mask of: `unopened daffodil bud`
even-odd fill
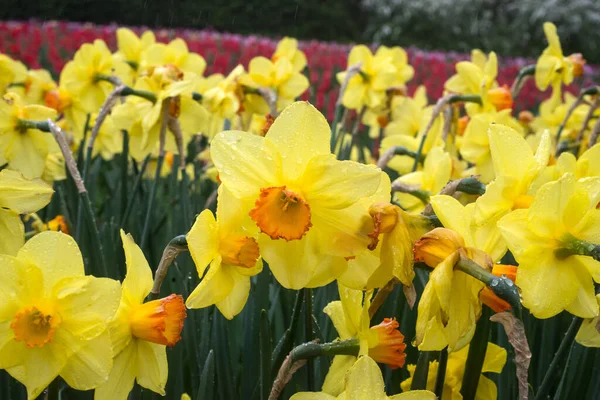
[[[535,118],[535,117],[531,111],[525,110],[526,111],[521,111],[518,115],[518,119],[521,124],[521,125],[528,126]]]
[[[470,120],[469,116],[466,115],[458,119],[457,124],[457,135],[459,136],[463,136],[468,125]]]
[[[465,246],[464,240],[459,234],[452,230],[445,228],[436,228],[421,237],[415,244],[413,248],[414,258],[415,262],[423,262],[431,267],[435,267],[457,250]]]
[[[500,111],[506,109],[511,109],[513,105],[513,101],[511,91],[506,84],[504,86],[491,89],[487,92],[488,101],[495,106],[497,111]]]

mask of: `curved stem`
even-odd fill
[[[520,92],[521,88],[522,88],[525,81],[531,76],[535,75],[535,69],[536,65],[535,64],[531,65],[527,65],[520,70],[511,87],[511,94],[514,101]]]
[[[154,276],[154,283],[150,295],[151,299],[157,299],[159,296],[161,287],[170,266],[176,257],[181,253],[189,250],[187,242],[186,235],[179,235],[171,240],[164,250],[160,261]]]

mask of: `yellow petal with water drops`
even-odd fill
[[[248,197],[257,198],[261,188],[279,186],[281,179],[278,172],[281,168],[281,160],[278,149],[272,141],[259,136],[240,131],[226,131],[215,136],[211,143],[211,157],[219,173],[219,178],[236,197],[241,198]]]
[[[137,374],[136,379],[140,386],[151,390],[161,395],[165,396],[165,387],[168,376],[168,366],[165,346],[140,340],[137,340]]]
[[[517,260],[523,260],[527,253],[532,254],[532,243],[536,243],[539,245],[543,245],[544,241],[539,237],[529,230],[527,220],[528,210],[524,209],[518,209],[507,214],[498,221],[498,227],[509,248]],[[547,246],[541,246],[540,253],[552,252],[553,248],[551,243],[546,243]]]
[[[126,235],[122,229],[120,233],[124,249],[127,268],[127,273],[123,283],[123,294],[128,300],[130,304],[142,304],[144,300],[151,290],[153,285],[152,271],[143,253],[130,234]]]
[[[221,301],[229,295],[234,286],[234,279],[222,268],[221,261],[221,257],[217,256],[211,263],[207,273],[204,276],[199,284],[189,296],[186,301],[187,308],[202,308],[207,307]]]
[[[333,396],[337,396],[344,391],[344,387],[345,383],[344,379],[347,373],[357,360],[357,356],[345,355],[335,355],[333,359],[332,363],[326,376],[322,387],[322,391]]]
[[[402,393],[389,397],[390,400],[433,400],[437,399],[436,395],[432,392],[427,390],[410,390],[410,391]]]
[[[97,278],[90,276],[65,278],[61,280],[55,285],[52,295],[55,299],[57,310],[60,314],[62,319],[60,327],[70,332],[76,339],[89,340],[99,335],[106,330],[107,321],[112,318],[117,310],[121,296],[121,289],[118,281],[106,278]]]
[[[84,276],[84,269],[82,255],[74,239],[70,236],[60,232],[46,231],[35,236],[27,242],[18,252],[17,257],[21,261],[32,264],[40,269],[44,277],[44,283],[45,289],[48,293],[58,281],[66,277]]]
[[[465,211],[465,209],[460,202],[451,196],[443,195],[437,195],[430,198],[430,202],[437,216],[444,227],[455,231],[463,237],[467,246],[471,247],[473,246],[473,242],[470,231],[471,215]]]
[[[359,332],[361,328],[362,316],[364,305],[364,299],[367,295],[361,290],[356,290],[345,287],[338,283],[338,289],[346,321],[351,331]]]
[[[18,214],[9,210],[0,209],[0,235],[3,239],[0,243],[0,254],[15,256],[18,252],[25,242],[24,235],[25,233],[23,224]]]
[[[488,129],[490,148],[496,176],[511,176],[517,178],[521,178],[535,168],[536,162],[531,150],[522,136],[513,129],[507,126],[498,124],[491,124]]]
[[[0,207],[7,208],[20,214],[24,214],[34,212],[46,206],[50,201],[51,197],[54,192],[51,186],[40,180],[26,180],[21,173],[5,169],[0,172]]]
[[[595,176],[600,176],[600,142],[583,153],[579,158],[577,164],[577,171],[576,176],[580,178],[584,177]],[[571,154],[569,153],[562,153],[565,154]]]
[[[491,220],[497,219],[509,212],[515,207],[515,202],[521,193],[519,193],[519,178],[506,175],[502,175],[497,177],[487,185],[485,193],[476,200],[473,217],[473,221],[477,226],[481,226],[487,223]]]
[[[250,290],[250,278],[237,272],[238,267],[226,266],[222,265],[221,267],[229,270],[229,274],[233,280],[233,287],[231,291],[223,300],[216,302],[216,306],[224,317],[230,320],[241,312],[247,301]]]
[[[77,346],[75,350],[60,373],[60,375],[71,388],[78,390],[88,390],[93,389],[104,383],[107,379],[113,366],[113,360],[112,353],[106,350],[111,347],[111,341],[109,333],[106,329],[103,333],[93,339],[85,341]],[[66,347],[70,344],[65,343]]]
[[[347,261],[347,267],[343,274],[338,277],[338,282],[342,283],[345,286],[357,290],[365,288],[365,286],[369,286],[371,288],[369,281],[373,273],[374,273],[378,270],[381,263],[379,255],[381,245],[374,251],[364,250],[352,258]],[[388,280],[384,282],[385,285],[391,278],[391,275]],[[376,288],[380,286],[372,286]],[[391,267],[390,269],[390,276],[391,274]]]
[[[129,393],[133,387],[137,370],[137,344],[135,342],[128,346],[114,358],[113,366],[110,372],[107,382],[100,386],[95,391],[95,400],[114,400],[126,399]]]
[[[577,212],[580,216],[582,211],[578,207],[572,211],[568,209],[568,205],[575,205],[571,199],[577,189],[576,181],[572,174],[566,174],[557,181],[550,182],[542,186],[538,191],[534,200],[529,209],[528,219],[528,225],[529,229],[538,235],[544,237],[553,237],[562,230],[565,222],[571,223],[573,221],[565,221],[565,216],[572,216]],[[585,200],[581,196],[580,200]]]
[[[219,229],[211,210],[206,209],[198,215],[192,227],[186,236],[189,250],[196,267],[199,276],[203,275],[207,266],[219,255]],[[218,208],[225,208],[232,207],[227,203],[225,198],[219,196]]]
[[[338,334],[338,336],[341,340],[345,340],[355,336],[357,332],[357,328],[351,320],[348,320],[341,301],[333,301],[326,305],[323,311],[331,320]]]
[[[296,179],[302,174],[309,161],[316,155],[330,154],[330,129],[326,119],[316,108],[307,102],[295,102],[282,111],[269,130],[266,137],[276,145],[280,152],[283,172],[288,179]]]
[[[596,282],[600,282],[600,262],[588,256],[572,255],[569,260],[577,261],[586,268],[589,273]]]
[[[503,368],[506,363],[507,359],[507,352],[504,348],[493,343],[488,343],[488,345],[483,363],[482,372],[490,372],[501,373]]]
[[[348,207],[356,203],[359,199],[373,195],[379,189],[382,174],[381,170],[375,167],[351,161],[337,161],[334,155],[329,154],[316,156],[309,160],[304,173],[301,178],[305,184],[304,189],[307,194],[307,202],[313,207],[327,209],[340,209]]]
[[[336,400],[336,397],[322,392],[298,392],[291,397],[290,400]]]
[[[542,133],[540,142],[534,156],[538,167],[532,172],[536,174],[547,166],[550,158],[550,154],[552,150],[552,142],[549,131],[545,129]]]
[[[367,356],[361,356],[347,374],[345,380],[346,400],[382,400],[387,399],[384,389],[384,383],[382,374],[380,368],[374,360]]]
[[[446,337],[444,326],[441,320],[439,299],[437,298],[433,284],[427,284],[424,289],[421,299],[418,304],[418,309],[416,325],[416,343],[420,351],[440,350],[448,345],[448,341]]]

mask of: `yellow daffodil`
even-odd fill
[[[507,94],[510,98],[510,90],[501,88],[495,89],[498,85],[496,81],[498,70],[497,56],[494,52],[490,52],[485,64],[481,65],[481,53],[472,57],[476,62],[470,61],[463,61],[456,64],[456,68],[457,74],[448,79],[445,85],[445,89],[450,92],[463,95],[480,95],[482,104],[481,106],[474,103],[469,103],[465,106],[468,114],[471,116],[481,112],[487,112],[491,110],[499,110],[512,107],[512,98],[507,99]]]
[[[95,400],[112,399],[126,399],[136,379],[139,385],[160,394],[165,395],[164,389],[167,381],[168,373],[166,346],[172,347],[181,339],[180,335],[186,315],[182,297],[174,294],[164,298],[144,303],[144,299],[149,295],[153,285],[152,272],[141,250],[135,243],[131,235],[126,235],[121,229],[121,234],[127,266],[127,274],[123,282],[119,306],[109,326],[114,364],[107,381],[95,390]],[[106,352],[106,347],[100,350]]]
[[[324,392],[300,392],[293,395],[290,400],[435,400],[436,396],[433,392],[426,390],[419,390],[411,391],[391,396],[386,396],[383,377],[380,369],[376,362],[370,356],[362,356],[356,361],[352,367],[344,377],[340,377],[344,391],[338,396],[334,396]]]
[[[391,51],[382,49],[373,55],[368,47],[363,45],[357,45],[352,48],[348,57],[348,68],[360,63],[361,64],[359,73],[355,74],[349,81],[342,99],[343,104],[346,108],[359,110],[365,107],[376,108],[385,104],[386,98],[386,90],[395,85],[399,84],[398,77],[398,71],[394,65],[393,55]],[[347,73],[345,71],[337,74],[337,79],[339,83],[343,82]]]
[[[10,84],[17,83],[24,83],[27,73],[27,68],[20,62],[14,60],[8,56],[4,54],[0,54],[0,93],[4,93]]]
[[[414,77],[414,68],[408,64],[408,57],[406,51],[402,47],[396,46],[390,48],[386,46],[380,46],[376,52],[375,57],[389,57],[393,66],[395,67],[397,80],[396,85],[403,85]]]
[[[600,243],[600,211],[596,208],[600,191],[600,178],[595,177],[577,181],[572,174],[566,174],[557,181],[547,183],[539,189],[529,209],[518,209],[501,218],[497,225],[519,265],[516,282],[521,290],[523,304],[538,318],[549,318],[565,310],[580,317],[591,318],[598,315],[598,305],[594,296],[594,281],[600,281],[600,263],[588,256],[574,254],[566,249],[577,240],[585,240],[594,243]]]
[[[476,399],[497,400],[497,389],[495,383],[482,373],[501,373],[507,359],[507,353],[505,349],[493,343],[488,343],[479,380],[475,397]],[[467,346],[458,351],[449,353],[448,358],[443,389],[440,397],[450,400],[462,400],[461,388],[465,370],[465,366],[469,350],[469,346]],[[438,369],[439,361],[431,361],[429,364],[429,370],[427,382],[427,390],[434,390]],[[407,368],[411,376],[400,384],[403,391],[409,391],[414,374],[417,366],[411,363]]]
[[[239,78],[244,74],[244,70],[243,66],[239,65],[232,70],[228,76],[224,78],[220,75],[213,75],[205,79],[206,90],[196,90],[202,94],[202,103],[208,111],[209,115],[209,121],[205,134],[210,138],[214,137],[217,133],[222,132],[226,118],[233,122],[241,106],[239,94],[241,89],[238,84]]]
[[[338,283],[339,296],[341,300],[330,302],[323,310],[329,317],[333,323],[339,336],[339,340],[346,340],[354,338],[358,338],[360,345],[359,355],[367,355],[378,362],[387,364],[394,369],[400,368],[404,365],[406,356],[405,351],[404,337],[397,328],[399,324],[393,319],[386,318],[381,324],[370,327],[369,309],[372,292],[364,292],[360,290],[349,289]],[[323,392],[336,396],[344,390],[344,383],[343,379],[346,374],[356,362],[357,357],[352,355],[336,355],[323,384]]]
[[[202,56],[198,54],[189,51],[186,42],[182,39],[178,38],[173,40],[168,44],[158,43],[151,45],[146,49],[145,56],[146,65],[149,67],[154,67],[170,65],[177,67],[184,72],[188,72],[200,76],[204,73],[206,66],[206,62]]]
[[[291,63],[295,72],[301,72],[306,66],[307,62],[305,54],[300,50],[298,48],[298,41],[293,38],[285,37],[279,41],[277,45],[276,50],[272,57],[272,61],[275,62],[281,58],[287,58]]]
[[[125,28],[119,28],[116,32],[118,50],[114,55],[115,60],[126,62],[130,67],[133,72],[146,70],[146,62],[145,55],[148,48],[156,43],[155,37],[153,31],[145,31],[139,38],[132,30]]]
[[[428,103],[426,89],[422,84],[416,90],[413,97],[394,98],[395,103],[392,108],[391,113],[391,121],[385,126],[385,136],[400,135],[404,135],[412,137],[416,137],[421,130],[428,122],[423,120],[423,113]]]
[[[0,255],[0,284],[3,295],[0,316],[0,367],[26,386],[29,399],[35,399],[57,376],[61,376],[70,387],[80,390],[92,389],[105,382],[113,365],[110,349],[110,337],[106,324],[116,311],[120,294],[119,282],[110,279],[85,276],[82,257],[77,245],[71,237],[61,233],[47,231],[35,236],[20,249],[16,256]]]
[[[361,219],[368,215],[365,208],[358,201],[375,193],[380,185],[382,172],[377,168],[348,161],[337,161],[329,150],[330,130],[327,121],[312,105],[299,101],[285,109],[272,125],[265,137],[238,131],[227,131],[216,136],[211,143],[211,157],[218,170],[221,181],[233,195],[249,204],[250,216],[261,231],[258,240],[262,255],[277,279],[284,287],[298,289],[310,284],[313,277],[322,273],[321,281],[312,285],[322,285],[336,278],[346,268],[344,257],[354,256],[368,245],[367,232],[361,232]]]
[[[121,132],[116,128],[110,115],[106,117],[99,130],[94,145],[92,155],[94,157],[99,154],[105,160],[111,160],[115,154],[122,152],[122,145],[123,141]],[[96,114],[92,114],[90,118],[90,126],[94,126],[97,116]],[[83,145],[87,146],[87,143]]]
[[[44,170],[46,157],[57,146],[50,134],[24,125],[23,120],[30,120],[45,121],[49,118],[53,120],[56,118],[56,111],[47,107],[36,105],[25,105],[16,93],[6,93],[0,103],[0,164],[8,163],[8,168],[21,172],[28,179],[41,177]]]
[[[520,133],[522,132],[522,128],[518,122],[512,117],[510,110],[503,110],[498,112],[492,111],[475,115],[469,120],[464,131],[463,138],[460,149],[460,153],[463,158],[471,163],[475,164],[475,169],[471,173],[480,175],[480,180],[485,183],[488,183],[494,179],[495,175],[492,161],[488,136],[488,127],[493,123],[505,125],[510,127]]]
[[[79,98],[66,88],[62,81],[58,87],[45,93],[44,100],[44,105],[55,110],[60,115],[64,118],[60,121],[66,122],[66,131],[73,135],[74,139],[78,142],[82,140],[84,136],[84,131],[89,112],[83,106]],[[98,109],[93,111],[97,113]],[[91,128],[88,123],[89,130]]]
[[[50,186],[43,182],[38,180],[33,181],[25,179],[21,174],[15,171],[5,169],[0,172],[0,236],[2,239],[0,242],[0,254],[12,255],[16,255],[18,251],[24,244],[24,227],[18,214],[26,214],[34,212],[46,206],[50,201],[51,197],[54,192]]]
[[[41,178],[44,181],[49,184],[51,184],[56,181],[66,180],[66,170],[65,166],[64,157],[60,151],[58,152],[49,153],[47,157],[46,156],[45,168]]]
[[[27,71],[27,75],[25,77],[23,86],[14,86],[9,89],[11,91],[19,94],[25,103],[30,104],[44,104],[46,95],[49,92],[56,89],[57,85],[48,71],[43,69],[38,69],[36,70],[31,70]]]
[[[576,101],[576,97],[568,92],[564,94],[565,102],[562,101],[560,93],[554,94],[548,99],[542,102],[539,109],[539,114],[530,124],[534,131],[539,133],[548,129],[553,139],[555,138],[558,128],[563,121],[569,108]],[[576,107],[564,128],[563,137],[568,137],[579,131],[582,125],[589,108],[587,104],[582,104]],[[537,137],[536,146],[539,141],[539,137]]]
[[[398,178],[395,182],[399,182],[406,185],[412,186],[433,195],[438,193],[446,185],[450,179],[452,174],[452,161],[451,156],[440,147],[434,147],[427,155],[425,159],[423,170],[409,173]],[[419,213],[424,209],[425,205],[422,199],[407,193],[395,192],[393,196],[403,209],[412,213]]]
[[[576,336],[575,340],[580,344],[587,347],[600,347],[600,317],[596,316],[598,317],[584,319],[584,320]],[[595,296],[600,305],[600,294]]]
[[[205,126],[207,113],[203,107],[191,97],[191,88],[193,84],[193,79],[186,80],[183,72],[174,66],[156,67],[151,75],[141,77],[136,81],[135,89],[151,92],[155,95],[157,100],[153,103],[143,98],[135,96],[129,96],[126,102],[115,107],[112,113],[112,118],[117,129],[126,129],[130,135],[130,147],[133,157],[138,159],[155,150],[159,142],[160,132],[165,116],[179,120],[185,147],[193,134],[202,132]],[[178,151],[173,134],[167,134],[166,149],[172,152]],[[167,107],[166,99],[169,100],[167,112],[163,113],[163,107]]]
[[[416,152],[418,149],[422,140],[425,129],[432,116],[432,111],[433,107],[427,107],[420,112],[420,121],[417,127],[415,123],[417,116],[413,117],[412,121],[398,122],[403,124],[406,131],[401,130],[396,133],[392,133],[386,129],[386,136],[381,143],[380,153],[382,154],[391,147],[401,146],[410,151]],[[435,120],[427,135],[422,151],[422,155],[427,155],[432,148],[436,147],[443,146],[442,134],[443,126],[443,119],[441,115],[435,119]],[[396,155],[390,161],[388,166],[403,175],[412,172],[414,162],[414,158],[407,155]],[[415,137],[403,133],[407,133],[414,132],[418,132]]]
[[[112,55],[104,41],[97,39],[92,44],[88,43],[83,44],[75,54],[74,58],[66,64],[61,73],[60,82],[73,96],[78,98],[84,110],[88,112],[96,112],[100,109],[108,94],[112,89],[112,84],[103,80],[99,79],[100,75],[108,76],[112,75],[113,63]]]
[[[210,210],[204,210],[197,218],[187,236],[188,247],[197,268],[198,274],[203,277],[199,285],[189,296],[185,303],[188,308],[203,308],[215,304],[221,312],[227,319],[231,319],[241,311],[246,303],[250,290],[250,277],[260,273],[263,266],[259,254],[259,248],[255,237],[258,232],[247,213],[241,213],[242,202],[236,199],[224,186],[220,186],[219,190],[216,221]],[[207,265],[210,265],[208,271],[204,274]]]
[[[548,42],[548,46],[537,60],[535,71],[535,82],[539,90],[545,90],[548,86],[552,86],[554,92],[560,93],[560,88],[561,82],[568,86],[573,80],[574,64],[568,57],[563,56],[562,49],[555,25],[550,22],[545,22],[543,27],[546,38]]]
[[[477,199],[475,204],[474,223],[478,225],[489,224],[490,221],[496,221],[501,217],[514,209],[527,208],[533,200],[533,194],[530,190],[530,186],[547,164],[549,159],[551,142],[547,131],[543,136],[535,155],[523,137],[510,127],[493,123],[488,129],[489,143],[496,179],[487,185],[485,193]]]
[[[277,101],[277,110],[280,111],[290,104],[305,91],[310,86],[307,78],[299,72],[295,70],[290,60],[284,57],[279,58],[274,62],[264,57],[260,56],[252,59],[249,64],[248,70],[248,74],[239,78],[240,83],[245,86],[252,89],[265,88],[272,89],[276,95]],[[246,96],[248,103],[248,107],[254,112],[261,114],[265,114],[269,113],[269,108],[264,98],[257,94],[251,94]]]

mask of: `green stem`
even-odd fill
[[[127,96],[131,95],[143,98],[153,103],[154,103],[158,100],[157,99],[156,95],[152,92],[143,90],[139,90],[126,86],[121,93],[121,96]]]
[[[140,248],[144,249],[146,244],[150,228],[151,221],[151,217],[158,184],[160,180],[160,176],[164,159],[164,154],[160,153],[157,159],[157,163],[156,167],[155,178],[152,184],[150,193],[148,201],[148,207],[146,211],[145,221],[144,226],[142,233],[141,244]]]
[[[333,121],[331,127],[331,133],[330,144],[331,152],[335,152],[335,147],[336,147],[338,131],[339,131],[338,126],[339,123],[344,110],[344,106],[340,103],[336,104]]]
[[[595,261],[600,261],[600,245],[599,245],[572,237],[573,236],[567,236],[563,241],[563,247],[555,250],[555,255],[559,258],[564,258],[568,257],[572,255],[580,255],[592,257]]]
[[[535,397],[535,400],[541,400],[546,398],[556,381],[554,376],[559,365],[564,358],[566,353],[573,343],[576,335],[583,322],[583,318],[579,317],[574,317],[549,367]]]
[[[531,65],[528,65],[522,68],[515,79],[511,88],[511,94],[514,101],[519,94],[522,84],[523,80],[530,76],[534,75],[536,66],[535,64]]]
[[[136,198],[136,194],[140,185],[151,156],[149,153],[144,159],[141,166],[138,174],[134,183],[132,191],[132,196],[129,200],[125,213],[122,218],[120,222],[120,227],[123,228],[133,208],[134,203]]]
[[[123,142],[121,159],[121,182],[120,215],[122,219],[128,204],[127,198],[128,192],[128,187],[127,183],[128,179],[129,144],[129,136],[127,130],[122,130],[123,138]]]
[[[305,293],[304,297],[305,303],[305,340],[308,342],[312,341],[313,335],[313,309],[312,311],[313,306],[312,289],[308,288],[304,288]],[[312,358],[307,359],[307,385],[308,391],[314,391],[314,362]]]
[[[93,209],[89,197],[87,190],[86,192],[79,192],[80,199],[80,203],[83,203],[83,208],[88,225],[89,225],[93,240],[96,244],[102,275],[104,277],[109,277],[102,245],[98,228],[96,222]]]
[[[260,400],[266,400],[268,399],[271,387],[270,363],[271,349],[271,338],[270,329],[267,311],[263,309],[260,316],[260,335],[259,339],[260,343],[260,369],[259,373],[260,377]]]
[[[351,339],[321,344],[313,342],[304,343],[294,348],[290,354],[291,358],[292,364],[300,360],[309,359],[321,356],[350,355],[358,356],[360,348],[360,343],[358,338],[353,338]]]
[[[574,111],[583,100],[584,96],[589,95],[594,95],[598,94],[599,90],[598,86],[593,86],[588,88],[582,89],[578,96],[576,100],[571,106],[568,110],[556,133],[556,145],[558,150],[562,133],[567,123]]]
[[[446,373],[448,358],[448,348],[446,347],[440,351],[439,356],[439,361],[434,390],[435,395],[437,396],[438,400],[441,400],[442,398],[443,391]]]
[[[427,384],[429,368],[429,364],[432,359],[435,352],[429,351],[420,351],[415,371],[413,377],[411,385],[410,390],[424,390],[427,388]]]
[[[468,194],[472,194],[483,195],[486,191],[486,185],[474,177],[461,178],[457,187],[457,191],[463,192]]]
[[[491,309],[483,304],[481,317],[477,323],[476,329],[473,337],[470,343],[467,359],[465,365],[465,372],[463,376],[462,385],[460,391],[464,400],[474,400],[480,378],[487,349],[490,329],[491,324],[489,318],[492,313]]]
[[[275,377],[277,372],[283,363],[288,353],[292,350],[293,342],[293,335],[296,330],[301,312],[305,290],[298,290],[296,296],[293,308],[290,324],[282,336],[274,350],[272,357],[273,363],[271,369],[271,373],[273,378]]]

